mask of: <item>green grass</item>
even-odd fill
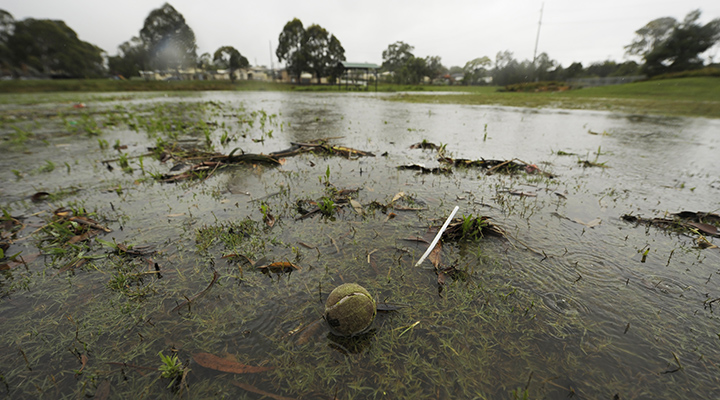
[[[233,83],[229,81],[168,81],[119,80],[101,79],[71,79],[67,80],[20,80],[0,81],[0,93],[32,93],[55,92],[99,92],[138,91],[194,91],[217,90],[292,90],[292,85],[278,83],[255,81],[240,81]]]
[[[392,100],[419,103],[482,105],[495,105],[537,108],[588,109],[643,114],[720,118],[720,77],[714,76],[686,77],[645,81],[619,85],[589,88],[558,92],[523,93],[498,91],[498,87],[490,86],[399,85],[382,83],[377,86],[378,92],[403,92]],[[97,92],[240,90],[301,91],[346,91],[334,85],[300,85],[254,81],[174,81],[170,82],[148,81],[121,81],[105,79],[90,80],[50,80],[0,81],[0,93]],[[0,103],[13,102],[12,98],[0,99]],[[456,93],[432,94],[439,91]],[[376,88],[371,84],[370,91]]]
[[[619,85],[589,88],[558,92],[523,93],[517,92],[498,92],[496,87],[480,87],[470,88],[464,93],[445,95],[421,94],[399,94],[394,100],[419,103],[459,104],[476,105],[494,105],[539,108],[584,109],[615,111],[639,114],[647,114],[720,118],[720,77],[691,77],[689,78],[655,80]]]

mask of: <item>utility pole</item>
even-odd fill
[[[273,57],[272,46],[272,42],[273,41],[269,40],[269,49],[270,59],[271,73],[272,79],[274,82],[276,77],[275,74],[274,64]]]
[[[533,56],[533,66],[535,66],[536,59],[537,55],[537,51],[539,39],[541,25],[544,6],[544,1],[541,6],[540,15],[536,37],[535,46]]]

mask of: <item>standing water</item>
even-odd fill
[[[527,398],[720,398],[720,332],[715,308],[720,306],[720,250],[714,246],[720,206],[719,121],[695,118],[670,118],[597,112],[400,103],[383,94],[209,93],[26,96],[0,109],[3,157],[0,161],[3,259],[0,270],[0,392],[10,398],[211,398]],[[332,335],[322,319],[326,297],[337,285],[358,282],[383,306],[367,334],[349,338]],[[454,206],[460,206],[455,225],[464,234],[445,237],[427,262],[414,266]],[[502,234],[477,234],[470,223],[480,217]]]

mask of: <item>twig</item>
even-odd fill
[[[435,237],[426,251],[423,255],[415,265],[416,267],[420,265],[432,251],[439,240],[441,236],[447,228],[452,219],[455,215],[458,210],[459,210],[459,206],[455,206],[449,217],[447,219],[444,224]]]
[[[513,162],[514,161],[516,161],[516,159],[512,159],[512,160],[505,161],[489,169],[486,173],[486,175],[490,175],[496,170]]]
[[[209,285],[203,290],[194,296],[186,300],[175,307],[169,312],[172,313],[176,311],[200,297],[206,293],[215,283],[219,277],[219,275],[217,271],[213,271],[214,273],[213,278]]]

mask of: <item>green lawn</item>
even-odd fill
[[[496,87],[479,87],[469,88],[462,93],[445,95],[421,94],[403,94],[396,96],[394,100],[421,103],[462,104],[481,105],[497,105],[540,108],[587,109],[616,111],[629,113],[720,118],[720,77],[693,77],[639,82],[626,84],[573,90],[562,92],[542,92],[534,93],[512,92],[499,92]]]
[[[605,110],[639,114],[693,116],[720,118],[720,77],[706,76],[656,80],[609,86],[573,90],[562,92],[543,92],[535,93],[498,91],[499,87],[487,86],[464,87],[460,86],[407,85],[380,84],[377,91],[399,93],[391,100],[421,103],[427,103],[512,106],[519,107]],[[104,79],[90,80],[46,80],[0,81],[0,93],[96,92],[170,91],[225,90],[319,91],[346,91],[335,86],[299,85],[253,81],[241,81],[233,83],[226,81],[177,81],[167,82],[123,81]],[[0,103],[14,102],[12,98],[3,95]],[[431,92],[457,92],[435,94]]]

